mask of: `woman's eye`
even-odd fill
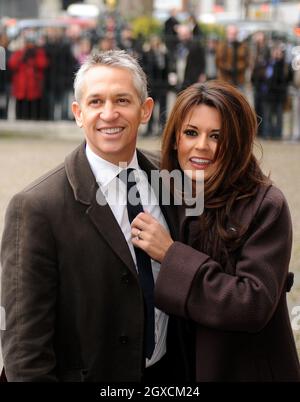
[[[188,130],[190,129],[184,131],[184,133],[185,135],[190,136],[196,136],[199,134],[194,130]]]
[[[219,140],[220,136],[220,134],[218,133],[213,133],[211,134],[211,138],[213,138],[215,140]]]

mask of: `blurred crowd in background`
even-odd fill
[[[290,123],[286,137],[295,140],[300,140],[300,71],[295,63],[295,44],[271,36],[260,30],[244,40],[240,40],[238,25],[230,24],[226,26],[224,36],[208,35],[203,32],[195,17],[191,14],[184,22],[177,20],[175,9],[164,23],[160,35],[152,35],[146,38],[141,35],[134,35],[131,27],[128,23],[116,21],[112,15],[106,17],[101,26],[92,29],[73,24],[65,27],[50,26],[22,29],[17,36],[10,37],[0,25],[0,46],[6,50],[6,70],[0,70],[0,119],[19,120],[43,120],[47,121],[72,120],[70,105],[73,99],[73,84],[74,74],[80,65],[93,50],[123,49],[137,56],[148,77],[150,94],[156,102],[155,112],[143,136],[161,135],[168,111],[168,95],[177,93],[191,84],[217,78],[225,80],[239,87],[251,100],[257,112],[259,124],[259,136],[265,139],[283,139],[284,113],[290,113]]]

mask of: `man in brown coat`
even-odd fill
[[[216,49],[216,58],[217,74],[217,78],[225,81],[239,87],[242,90],[245,83],[246,77],[246,71],[249,65],[249,51],[248,46],[244,43],[238,41],[238,30],[237,26],[233,25],[228,25],[226,29],[226,40],[219,43]]]
[[[85,142],[66,157],[64,163],[29,186],[12,199],[7,211],[1,251],[2,275],[2,304],[6,312],[6,329],[1,333],[5,371],[8,381],[130,381],[151,380],[157,376],[164,382],[170,370],[166,370],[167,352],[166,339],[169,316],[155,308],[155,346],[151,356],[145,357],[144,332],[146,317],[144,313],[144,297],[137,272],[136,257],[131,240],[131,232],[125,203],[115,203],[109,198],[114,188],[114,183],[120,171],[119,163],[134,169],[141,200],[147,199],[152,191],[147,178],[155,167],[142,152],[136,151],[136,141],[139,124],[149,121],[154,101],[148,97],[146,78],[137,61],[123,51],[111,51],[92,56],[80,67],[75,80],[75,99],[73,111],[78,126],[84,128]],[[161,222],[172,231],[168,212],[157,205],[143,203],[144,208],[157,215]],[[154,281],[161,266],[157,262],[151,261]],[[119,201],[124,196],[120,186]]]

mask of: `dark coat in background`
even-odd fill
[[[205,73],[206,70],[205,53],[204,47],[202,46],[200,41],[192,40],[188,45],[188,52],[185,69],[184,76],[184,80],[182,85],[182,89],[184,89],[191,85],[195,83],[200,82],[200,75]]]

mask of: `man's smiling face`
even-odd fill
[[[80,102],[73,102],[72,109],[78,126],[84,129],[86,140],[92,151],[104,159],[112,163],[117,164],[121,162],[130,162],[135,150],[138,130],[140,123],[146,123],[150,118],[153,106],[152,98],[148,98],[142,103],[133,82],[133,76],[131,72],[123,68],[104,66],[94,66],[85,73]]]

